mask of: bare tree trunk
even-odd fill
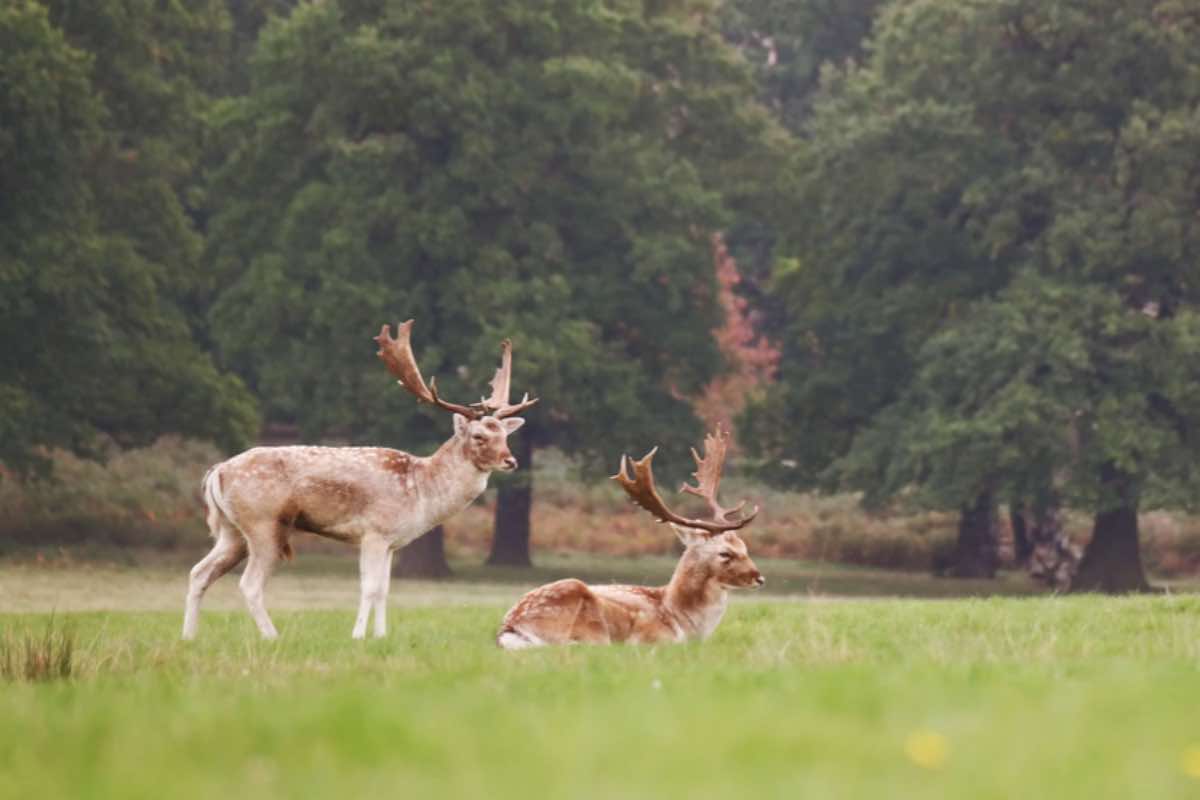
[[[499,479],[492,548],[487,561],[488,565],[531,566],[530,547],[533,453],[532,438],[528,431],[516,433],[516,440],[509,446],[520,465],[519,472]]]
[[[972,505],[964,507],[961,511],[956,548],[949,564],[938,573],[946,577],[969,578],[995,578],[999,558],[994,499],[990,489],[979,492]]]
[[[1033,522],[1030,533],[1032,551],[1028,563],[1030,576],[1035,580],[1042,582],[1055,591],[1067,591],[1071,585],[1079,565],[1080,551],[1071,541],[1064,530],[1060,500],[1054,491],[1047,491],[1038,498],[1034,505]]]
[[[1029,536],[1027,514],[1025,504],[1021,502],[1015,502],[1010,505],[1009,514],[1013,538],[1013,561],[1018,568],[1026,565],[1032,554],[1033,546]]]
[[[444,531],[442,526],[438,525],[401,549],[393,569],[393,576],[399,578],[424,579],[439,579],[447,577],[452,574],[445,557],[444,540]]]
[[[1092,538],[1087,545],[1071,588],[1072,592],[1130,593],[1151,591],[1146,578],[1140,556],[1139,534],[1137,513],[1138,501],[1136,490],[1130,477],[1111,464],[1106,464],[1101,469],[1102,484],[1109,490],[1101,501],[1104,505],[1095,515]]]

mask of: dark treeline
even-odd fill
[[[514,445],[528,467],[540,447],[554,446],[598,467],[661,443],[676,464],[702,431],[692,400],[732,366],[712,333],[723,323],[712,236],[722,232],[745,277],[738,287],[763,335],[783,351],[776,380],[753,393],[738,438],[769,479],[792,486],[858,490],[875,506],[900,501],[962,511],[959,546],[942,570],[963,576],[995,573],[997,508],[1007,504],[1022,531],[1057,531],[1061,508],[1094,512],[1094,534],[1072,585],[1115,592],[1147,587],[1138,557],[1137,511],[1146,506],[1194,507],[1200,403],[1200,7],[1180,0],[763,0],[644,2],[616,0],[276,1],[12,0],[0,8],[0,458],[15,473],[39,470],[46,446],[93,454],[102,440],[133,446],[170,431],[246,447],[264,424],[295,428],[301,437],[430,449],[450,430],[444,416],[416,406],[376,363],[370,338],[383,322],[417,318],[416,355],[450,397],[482,392],[504,335],[516,341],[515,386],[544,398]],[[501,482],[493,563],[528,560],[529,469]]]

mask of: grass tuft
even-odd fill
[[[69,679],[73,673],[76,644],[75,635],[72,629],[57,625],[52,615],[43,630],[6,630],[0,638],[0,678],[6,681],[44,682]]]

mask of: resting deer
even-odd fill
[[[623,455],[618,473],[614,477],[634,502],[674,529],[686,548],[669,583],[661,587],[617,585],[589,586],[576,579],[562,580],[536,588],[522,597],[506,616],[497,637],[498,646],[512,650],[552,644],[578,643],[605,644],[617,642],[647,643],[672,642],[708,638],[720,622],[726,609],[729,588],[760,588],[766,581],[748,555],[746,545],[734,531],[746,526],[757,515],[757,507],[747,515],[740,515],[745,502],[732,509],[722,508],[716,498],[728,444],[728,432],[706,436],[704,459],[694,449],[696,486],[684,484],[680,490],[706,499],[712,520],[686,518],[669,509],[656,491],[651,463],[657,447],[639,461],[632,461],[632,478],[628,471],[628,459]]]
[[[492,471],[512,471],[518,466],[507,445],[507,436],[522,427],[523,419],[513,416],[538,402],[527,395],[518,403],[510,405],[511,341],[501,344],[501,365],[491,382],[491,397],[469,406],[447,402],[438,395],[435,381],[424,384],[409,341],[413,320],[400,324],[394,340],[386,324],[377,338],[378,355],[403,387],[419,399],[453,413],[454,435],[430,457],[419,457],[397,450],[369,447],[256,447],[210,468],[202,483],[208,525],[216,546],[191,570],[182,635],[186,640],[195,636],[201,599],[209,585],[249,556],[239,584],[249,611],[264,638],[278,636],[264,605],[264,586],[279,558],[291,558],[290,535],[300,530],[359,546],[361,599],[352,637],[364,637],[370,612],[374,610],[374,636],[386,635],[386,609],[392,553],[465,507],[483,492]]]

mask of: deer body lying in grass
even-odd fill
[[[617,585],[590,586],[576,579],[561,580],[537,588],[524,595],[507,614],[497,637],[498,646],[511,650],[547,645],[574,643],[606,644],[618,642],[642,643],[675,642],[709,637],[725,614],[729,589],[761,587],[766,581],[748,555],[746,545],[735,531],[747,525],[757,513],[757,508],[748,515],[738,516],[745,503],[729,510],[719,506],[716,497],[728,443],[728,433],[707,436],[703,460],[695,451],[697,486],[684,485],[681,490],[707,500],[713,520],[688,519],[668,509],[655,489],[651,463],[655,451],[632,463],[633,477],[628,474],[626,457],[622,457],[619,471],[614,477],[635,503],[672,527],[686,548],[669,583],[660,587]]]
[[[412,319],[400,325],[395,340],[386,325],[376,339],[380,347],[378,355],[404,388],[419,399],[453,413],[454,435],[430,457],[419,457],[398,450],[370,447],[257,447],[212,467],[202,482],[208,525],[215,542],[214,549],[191,570],[182,635],[185,640],[196,636],[201,598],[212,583],[248,557],[239,585],[249,611],[263,637],[274,638],[278,634],[264,606],[264,586],[278,560],[292,556],[290,537],[299,530],[359,546],[361,598],[352,636],[364,638],[369,615],[374,612],[374,636],[384,636],[392,553],[468,505],[484,491],[491,471],[512,471],[518,466],[507,445],[507,436],[521,427],[523,419],[512,416],[538,402],[526,396],[518,404],[510,404],[511,342],[503,341],[501,365],[491,383],[492,396],[470,407],[447,402],[438,396],[435,382],[425,385],[411,348]]]

